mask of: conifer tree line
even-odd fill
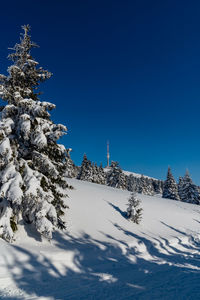
[[[167,174],[167,178],[164,183],[163,194],[163,198],[167,198],[175,200],[179,200],[185,202],[195,204],[200,204],[200,188],[196,185],[193,182],[187,169],[186,172],[184,176],[183,177],[179,177],[179,180],[178,185],[176,182],[172,174],[170,167],[169,166]]]
[[[80,180],[82,180],[105,185],[112,187],[148,195],[162,194],[163,190],[163,181],[150,178],[142,175],[137,177],[132,174],[126,175],[122,170],[118,162],[112,161],[110,167],[105,169],[103,168],[102,163],[99,167],[96,163],[92,163],[87,157],[86,154],[84,154],[82,163],[80,167],[75,166],[75,164],[71,163],[70,166],[71,169],[67,173],[75,175],[71,176],[65,175],[68,177],[74,177]]]
[[[157,180],[152,178],[146,177],[142,175],[140,177],[132,175],[134,174],[127,175],[123,172],[118,162],[112,161],[110,168],[103,169],[102,164],[98,166],[90,161],[84,153],[83,161],[81,165],[82,166],[78,167],[71,163],[72,170],[68,173],[75,174],[70,177],[74,177],[80,180],[83,180],[95,183],[107,185],[111,187],[117,188],[147,195],[161,194],[163,198],[167,198],[195,204],[200,204],[200,188],[193,183],[187,170],[184,177],[180,177],[178,184],[176,182],[173,176],[170,168],[168,168],[167,177],[166,181]]]

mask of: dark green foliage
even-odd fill
[[[14,233],[15,232],[16,232],[18,228],[17,226],[17,222],[16,222],[14,217],[11,217],[10,220],[10,225]]]
[[[40,183],[41,186],[45,192],[48,192],[48,183],[44,176],[43,176]]]

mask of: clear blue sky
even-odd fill
[[[1,6],[0,29],[0,72],[4,74],[9,63],[6,58],[8,53],[7,48],[13,46],[18,41],[21,25],[30,23],[32,39],[41,46],[32,54],[41,65],[53,72],[54,76],[40,88],[44,93],[41,100],[54,102],[58,106],[52,115],[54,121],[68,125],[68,135],[61,140],[66,146],[73,148],[72,157],[76,164],[80,164],[84,153],[93,161],[106,163],[106,140],[110,140],[111,159],[119,161],[122,168],[164,179],[169,164],[176,178],[188,168],[195,182],[200,184],[200,26],[200,1],[172,1],[138,0],[122,1],[112,0],[70,1],[31,0],[27,1],[2,1]]]

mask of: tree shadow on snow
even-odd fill
[[[121,209],[110,202],[109,201],[105,201],[113,208],[114,208],[114,210],[118,212],[123,218],[128,219],[127,216],[127,212],[126,211],[122,211]]]
[[[24,224],[24,228],[28,236],[36,240],[37,241],[42,242],[42,240],[41,236],[32,224]]]
[[[198,223],[200,223],[200,221],[195,219],[192,219]]]
[[[193,239],[190,245],[185,245],[180,238],[177,245],[172,245],[165,239],[161,237],[158,239],[146,235],[142,237],[121,227],[114,223],[113,226],[131,239],[137,243],[129,244],[123,240],[117,239],[104,233],[104,234],[110,242],[97,240],[88,235],[83,233],[80,238],[76,238],[70,235],[57,232],[54,237],[56,248],[49,253],[50,258],[43,252],[37,255],[19,246],[15,246],[14,262],[7,261],[7,265],[18,288],[23,290],[30,295],[34,294],[37,300],[41,297],[51,297],[51,299],[89,299],[167,299],[198,299],[200,296],[199,286],[200,278],[200,263],[199,242]],[[26,255],[26,263],[20,261],[21,254]],[[65,264],[69,259],[71,257],[71,264]],[[16,267],[20,268],[21,272],[16,272]]]

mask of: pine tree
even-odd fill
[[[178,193],[180,200],[182,199],[183,189],[184,180],[183,177],[180,176],[179,178],[178,187]]]
[[[93,162],[92,167],[92,182],[95,183],[99,183],[99,166],[98,168],[97,163],[94,164]]]
[[[180,200],[178,193],[178,187],[176,182],[171,172],[170,166],[168,169],[167,178],[165,182],[164,183],[163,194],[163,198],[167,198],[175,200]]]
[[[140,200],[137,199],[135,193],[131,193],[131,195],[129,199],[128,200],[127,217],[132,221],[137,224],[139,224],[142,218],[142,208],[140,208]]]
[[[154,191],[151,179],[149,178],[147,178],[142,175],[139,179],[139,182],[138,193],[141,193],[147,195],[154,195]]]
[[[179,181],[179,194],[181,201],[195,204],[199,204],[200,202],[199,192],[197,186],[193,183],[188,171],[186,171],[186,173],[184,177],[180,180]]]
[[[127,189],[127,179],[126,175],[125,175],[120,167],[118,162],[116,162],[112,161],[111,164],[110,169],[107,175],[107,185],[113,187],[123,189]]]
[[[127,190],[133,192],[138,192],[138,182],[137,177],[133,176],[133,174],[130,174],[127,179]]]
[[[69,178],[73,178],[77,177],[78,172],[76,167],[74,163],[71,158],[70,153],[73,150],[70,148],[66,150],[66,155],[65,170],[65,176]]]
[[[92,179],[93,177],[92,181],[93,183],[102,184],[106,184],[106,174],[103,169],[102,164],[101,164],[99,168],[96,163],[94,164],[92,164]]]
[[[58,187],[67,188],[66,181],[63,180],[64,164],[66,157],[66,151],[64,146],[57,144],[57,140],[66,133],[67,128],[63,125],[59,124],[55,124],[51,121],[49,111],[55,108],[54,104],[47,102],[40,102],[39,97],[38,88],[40,83],[50,78],[52,74],[41,67],[38,67],[38,63],[31,57],[31,49],[38,46],[31,41],[29,33],[30,26],[23,26],[24,33],[20,39],[20,43],[15,45],[13,49],[13,53],[9,55],[9,59],[14,63],[8,68],[8,76],[0,75],[0,97],[8,104],[1,108],[0,127],[0,236],[10,242],[13,238],[14,232],[17,228],[17,224],[21,217],[26,222],[34,224],[37,231],[46,238],[51,239],[53,230],[57,227],[61,228],[65,228],[65,224],[62,218],[66,206],[64,202],[64,196]]]
[[[163,182],[160,180],[152,180],[152,183],[155,195],[156,194],[162,194],[163,192]]]
[[[103,168],[102,164],[101,162],[99,169],[99,178],[98,183],[104,185],[106,184],[106,174]]]
[[[93,179],[94,167],[92,167],[92,164],[90,160],[88,160],[86,154],[84,154],[83,159],[81,166],[80,171],[77,177],[77,179],[85,181],[93,182]]]

